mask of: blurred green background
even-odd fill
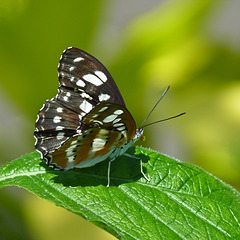
[[[24,154],[34,151],[34,141],[33,134],[36,116],[46,99],[56,96],[58,86],[57,71],[58,61],[63,50],[71,45],[80,48],[97,57],[109,70],[118,85],[126,104],[139,126],[167,86],[171,85],[170,90],[154,112],[148,122],[154,121],[186,111],[188,115],[146,128],[145,133],[147,140],[143,143],[138,143],[184,161],[192,163],[206,170],[239,190],[240,186],[240,149],[239,145],[240,117],[240,31],[239,1],[223,1],[219,0],[203,1],[181,0],[177,1],[137,0],[106,1],[100,0],[85,1],[79,0],[48,1],[18,0],[0,0],[0,135],[0,157],[2,165]],[[26,191],[13,187],[0,190],[0,239],[7,235],[9,239],[50,239],[116,239],[109,234],[64,209],[58,208]]]

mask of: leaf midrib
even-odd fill
[[[24,172],[16,174],[12,174],[8,176],[2,177],[1,175],[0,180],[0,182],[3,181],[10,179],[19,177],[24,176],[29,176],[36,175],[37,177],[37,174],[43,174],[47,172],[45,171],[39,171],[35,172]]]

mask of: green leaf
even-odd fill
[[[187,163],[180,162],[169,157],[147,149],[138,147],[129,149],[128,153],[137,155],[143,159],[144,171],[151,181],[147,182],[141,175],[139,162],[135,158],[121,157],[112,163],[111,172],[111,186],[107,189],[107,170],[108,160],[90,168],[80,169],[74,169],[67,171],[58,171],[48,167],[42,162],[38,153],[31,153],[3,166],[0,170],[0,186],[15,185],[23,187],[31,191],[40,197],[77,214],[105,229],[120,239],[218,239],[240,239],[240,196],[238,192],[219,180],[200,169]]]

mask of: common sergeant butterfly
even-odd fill
[[[65,170],[73,168],[81,168],[90,167],[108,158],[110,159],[108,170],[108,187],[110,183],[110,165],[113,160],[120,155],[124,154],[128,148],[142,136],[144,128],[136,129],[136,124],[130,112],[126,109],[124,101],[115,83],[107,69],[95,58],[89,54],[77,48],[70,47],[64,51],[60,59],[58,69],[58,73],[60,85],[58,89],[58,94],[50,100],[47,100],[39,112],[36,124],[36,130],[33,135],[36,138],[35,149],[41,153],[41,157],[47,164],[59,169]],[[141,161],[141,171],[144,177],[149,181],[143,171]]]

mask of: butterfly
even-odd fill
[[[41,157],[48,165],[61,170],[67,170],[73,168],[83,168],[90,167],[108,158],[109,159],[108,170],[108,181],[107,185],[109,188],[110,182],[110,168],[111,162],[121,155],[129,155],[125,151],[143,136],[143,128],[137,129],[135,121],[131,114],[127,109],[116,84],[107,69],[95,58],[89,54],[77,48],[71,47],[65,50],[61,56],[58,68],[59,86],[57,95],[50,100],[47,100],[39,112],[37,118],[35,126],[34,137],[36,138],[35,149],[41,153]],[[143,171],[141,158],[139,158],[141,163],[141,172],[145,179],[149,181]]]

